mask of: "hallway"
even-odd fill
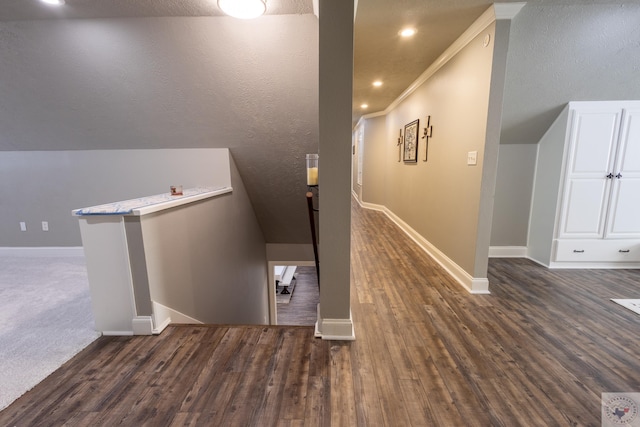
[[[491,295],[470,295],[382,214],[352,205],[352,310],[356,333],[356,342],[332,342],[312,339],[312,327],[218,326],[171,326],[159,337],[103,337],[0,414],[0,425],[101,425],[130,424],[169,425],[467,426],[600,426],[601,392],[640,391],[639,324],[636,314],[613,303],[608,298],[637,298],[640,270],[547,270],[526,259],[494,259],[490,261]]]

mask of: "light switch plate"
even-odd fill
[[[477,165],[477,151],[470,151],[469,153],[468,151],[467,164],[470,165]]]

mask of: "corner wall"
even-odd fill
[[[269,324],[269,318],[267,269],[265,240],[234,162],[230,156],[232,193],[190,204],[188,209],[173,209],[162,213],[139,217],[146,248],[145,258],[152,300],[189,317],[205,323],[218,324]]]

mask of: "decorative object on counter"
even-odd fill
[[[404,126],[404,142],[403,161],[406,163],[413,163],[417,162],[418,144],[418,139],[419,119],[418,119]]]
[[[170,186],[170,194],[173,196],[179,196],[183,195],[183,190],[182,185],[179,185],[175,186]]]
[[[403,143],[403,138],[402,129],[400,129],[399,133],[399,137],[396,145],[398,148],[398,162],[402,161],[401,160],[401,155],[402,149],[401,147]]]
[[[307,186],[312,187],[318,185],[318,168],[319,154],[307,154],[306,157],[307,181]]]
[[[431,115],[427,116],[427,124],[425,128],[423,130],[423,134],[422,139],[425,139],[425,157],[423,161],[426,162],[428,161],[429,138],[432,137],[432,126],[430,123],[430,116]]]

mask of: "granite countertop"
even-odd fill
[[[115,202],[73,210],[72,214],[76,216],[105,215],[128,215],[139,216],[178,206],[190,203],[230,192],[232,191],[232,187],[198,187],[184,190],[182,195],[172,195],[168,193]]]

